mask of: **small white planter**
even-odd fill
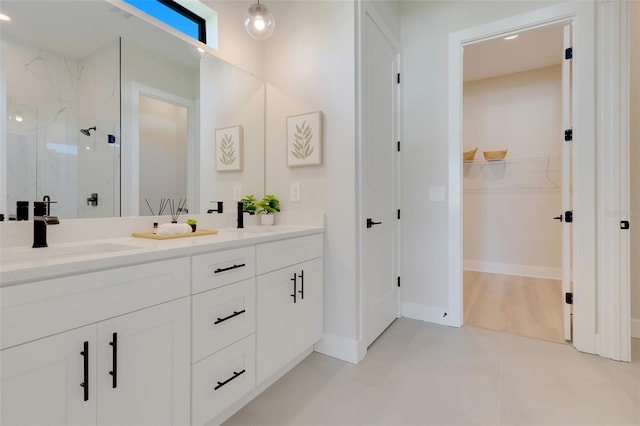
[[[260,215],[261,219],[261,224],[267,226],[274,225],[275,219],[275,215],[273,214],[262,214],[264,215]]]

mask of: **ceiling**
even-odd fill
[[[486,41],[464,46],[464,82],[472,81],[560,64],[563,57],[563,30],[564,24],[555,24],[521,32],[517,38],[510,40],[505,40],[503,36]]]

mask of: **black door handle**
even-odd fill
[[[561,215],[559,216],[557,216],[552,219],[557,220],[558,220],[562,222],[563,220],[563,216]]]
[[[112,377],[112,388],[117,388],[117,349],[118,342],[117,344],[117,333],[113,333],[112,340],[109,344],[112,348],[112,369],[109,373]]]
[[[374,222],[371,218],[367,218],[367,225],[366,223],[367,228],[371,228],[372,226],[381,224],[383,222]]]
[[[294,273],[294,275],[292,279],[291,277],[291,281],[293,281],[293,294],[291,294],[291,297],[293,297],[293,303],[297,303],[297,273]]]
[[[304,299],[304,270],[302,270],[299,275],[299,276],[301,280],[301,290],[298,291],[299,294],[300,292],[300,298],[303,299]]]
[[[83,356],[83,365],[84,369],[83,374],[83,382],[79,385],[84,388],[84,401],[89,401],[89,342],[84,340],[83,345],[83,351],[79,353]]]

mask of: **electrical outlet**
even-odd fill
[[[239,184],[233,186],[233,200],[236,201],[240,201],[242,198],[242,194],[241,185]]]
[[[290,190],[290,197],[291,201],[300,201],[300,184],[298,183],[291,183]]]

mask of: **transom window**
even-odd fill
[[[206,24],[206,20],[190,10],[173,0],[123,0],[127,3],[183,33],[207,45],[206,34],[207,36]]]

